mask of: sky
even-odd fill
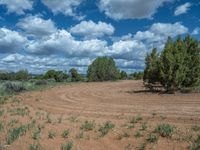
[[[200,40],[200,0],[0,0],[0,70],[7,71],[17,71],[22,69],[26,69],[32,73],[39,74],[51,69],[69,71],[72,67],[77,69],[81,73],[86,73],[88,65],[97,57],[102,56],[108,56],[114,58],[117,66],[121,69],[129,73],[143,70],[145,66],[144,60],[147,53],[151,52],[152,48],[157,47],[160,52],[163,48],[168,36],[175,38],[180,35],[183,37],[188,33],[193,37]]]

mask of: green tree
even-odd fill
[[[153,88],[152,85],[157,84],[155,83],[159,82],[159,75],[160,77],[159,70],[159,55],[156,48],[155,47],[149,55],[148,53],[145,59],[145,61],[146,67],[145,67],[143,79],[146,84],[149,88]]]
[[[114,62],[113,58],[109,57],[100,57],[96,58],[88,68],[87,75],[89,81],[102,81],[115,80],[120,78],[120,73],[116,66],[115,61]]]
[[[15,73],[15,80],[27,80],[31,78],[31,76],[28,72],[27,70],[21,70]]]
[[[127,79],[128,76],[126,72],[125,71],[121,71],[120,74],[120,79]]]
[[[69,72],[71,76],[71,80],[72,82],[81,81],[84,79],[82,77],[75,68],[71,68]]]

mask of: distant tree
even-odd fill
[[[71,68],[69,72],[71,76],[71,80],[72,82],[81,81],[84,79],[82,77],[75,68]]]
[[[88,68],[87,75],[89,81],[102,81],[115,80],[120,78],[120,73],[115,64],[115,60],[114,62],[113,58],[109,57],[100,57],[96,58]]]
[[[132,74],[129,75],[133,78],[131,79],[139,80],[143,79],[143,77],[144,73],[142,72],[135,72]]]
[[[21,70],[17,72],[16,71],[14,79],[17,80],[27,80],[31,79],[31,75],[29,74],[27,70]]]
[[[67,79],[68,77],[68,75],[62,71],[48,70],[44,75],[44,79],[55,79],[56,82],[61,82]]]
[[[128,76],[126,72],[125,71],[121,71],[120,74],[120,79],[127,79]]]

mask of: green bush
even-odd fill
[[[106,122],[99,128],[99,132],[101,133],[101,136],[105,136],[109,131],[110,130],[114,128],[115,126],[112,122],[108,121]]]
[[[161,124],[157,126],[155,130],[156,133],[159,133],[160,136],[165,137],[171,137],[173,133],[175,127],[169,124]]]
[[[21,82],[14,82],[8,81],[4,83],[3,86],[6,91],[11,92],[21,92],[25,90],[26,90],[24,84]]]
[[[71,141],[68,142],[63,144],[62,143],[60,150],[72,150],[73,146],[73,142]]]
[[[94,129],[95,128],[95,124],[94,121],[87,121],[87,120],[84,122],[85,123],[81,125],[80,129],[81,129],[85,131],[89,131]]]
[[[63,139],[64,138],[68,138],[68,137],[70,133],[69,128],[68,130],[64,130],[62,134]]]

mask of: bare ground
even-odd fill
[[[144,145],[145,149],[180,150],[189,149],[197,135],[200,134],[200,131],[192,131],[191,127],[195,125],[200,125],[200,94],[180,94],[172,95],[146,92],[141,81],[121,81],[117,82],[89,83],[76,83],[59,86],[45,90],[34,92],[28,92],[20,95],[21,103],[10,103],[3,106],[2,108],[9,112],[9,109],[28,106],[29,114],[26,116],[17,116],[6,113],[1,118],[6,125],[14,118],[18,118],[19,122],[16,126],[19,126],[20,123],[27,123],[34,119],[36,120],[37,125],[41,124],[45,126],[41,131],[41,138],[36,141],[32,137],[34,129],[30,129],[27,133],[15,141],[10,145],[5,145],[5,149],[26,150],[30,144],[39,143],[43,149],[60,149],[61,144],[68,141],[73,141],[73,149],[82,150],[107,150],[140,149]],[[157,125],[162,123],[166,123],[177,127],[170,138],[162,137],[158,135],[158,140],[153,143],[149,143],[146,139],[150,133],[153,133]],[[109,131],[107,135],[101,137],[99,131],[100,126],[107,121],[111,121],[116,127]],[[90,131],[83,131],[83,136],[84,137],[78,138],[78,136],[82,131],[80,127],[84,122],[85,120],[94,121],[95,128]],[[134,123],[134,127],[128,128],[132,125],[130,122],[130,118],[140,115],[142,119],[136,123]],[[3,133],[0,133],[0,140],[5,141],[10,127],[7,126]],[[63,138],[61,135],[64,129],[69,129],[70,134],[68,138]],[[51,129],[56,132],[55,138],[51,139],[48,138],[48,133]],[[148,129],[142,130],[141,128],[143,123],[146,123]],[[51,123],[48,123],[47,113],[51,119]],[[138,132],[142,133],[140,137],[134,136]]]

